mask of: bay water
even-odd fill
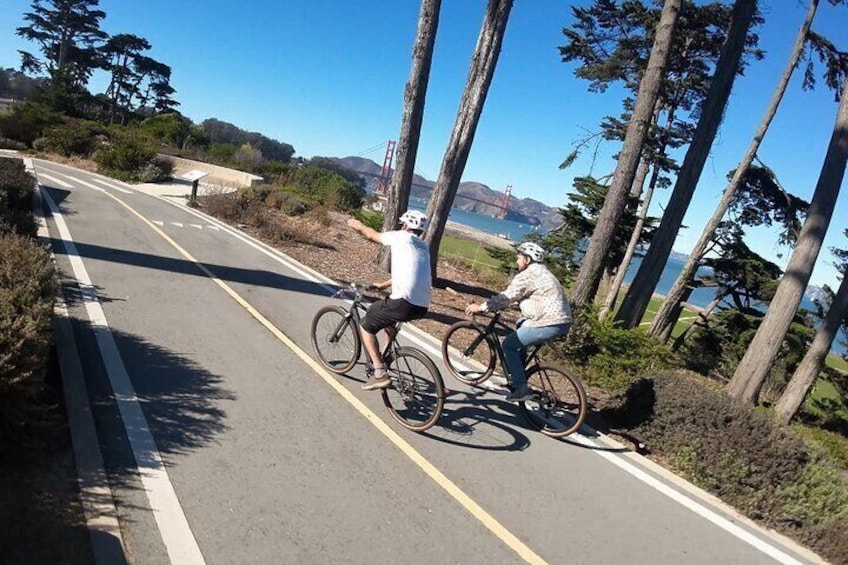
[[[449,220],[468,227],[491,234],[505,236],[511,241],[516,242],[520,241],[527,235],[534,232],[537,228],[530,225],[499,219],[486,215],[459,209],[453,208],[449,215]],[[666,294],[673,285],[684,265],[684,261],[672,256],[667,261],[655,290],[659,294]],[[714,288],[698,288],[692,292],[687,302],[694,306],[702,308],[707,306],[714,297]],[[633,280],[641,263],[641,257],[634,257],[623,280],[627,285]],[[840,341],[842,336],[838,335],[833,345],[832,351],[845,354],[848,350]],[[811,310],[815,310],[815,304],[805,295],[801,303],[801,307]],[[426,202],[420,201],[410,201],[410,208],[425,211]],[[706,274],[706,270],[702,269],[700,274]]]

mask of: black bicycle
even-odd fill
[[[401,324],[397,324],[394,328],[387,328],[390,339],[383,352],[386,368],[391,380],[391,385],[381,391],[384,404],[396,421],[406,428],[418,432],[426,430],[433,426],[442,414],[445,398],[445,387],[439,370],[426,354],[413,347],[400,345],[396,340]],[[359,362],[362,350],[360,334],[361,312],[366,310],[364,288],[353,284],[348,288],[343,288],[333,295],[337,298],[352,298],[351,308],[333,305],[321,308],[313,318],[311,330],[311,342],[318,359],[325,368],[337,374],[345,374]],[[368,378],[373,374],[373,368],[369,360],[365,365]]]
[[[579,378],[568,370],[540,364],[538,357],[539,345],[527,349],[525,366],[527,379],[532,398],[518,403],[522,413],[531,426],[548,436],[560,438],[570,435],[579,429],[586,417],[588,405],[584,388]],[[455,323],[447,331],[442,343],[442,352],[445,366],[454,377],[468,385],[477,386],[492,377],[498,360],[506,375],[504,354],[497,332],[498,327],[509,332],[511,328],[500,320],[500,313],[495,313],[487,325],[480,324],[475,317]]]

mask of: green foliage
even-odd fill
[[[166,113],[147,118],[139,124],[138,130],[151,138],[163,144],[177,148],[182,148],[190,144],[202,145],[202,139],[202,130],[193,125],[191,121],[177,113]]]
[[[727,309],[714,314],[708,318],[708,324],[697,329],[680,350],[686,367],[699,373],[723,379],[732,375],[745,353],[762,321],[763,313],[753,309]],[[812,321],[808,312],[801,310],[797,315],[789,330],[770,370],[768,379],[769,387],[778,390],[787,382],[801,360],[813,337]]]
[[[622,392],[638,377],[650,372],[674,367],[675,361],[666,347],[644,331],[637,329],[628,330],[615,326],[610,318],[600,321],[594,311],[582,310],[575,313],[571,331],[563,342],[553,346],[561,358],[578,367],[582,376],[587,382],[601,387],[611,392],[618,393]]]
[[[139,173],[149,164],[153,161],[157,154],[153,142],[137,132],[130,130],[116,136],[108,146],[102,148],[95,154],[94,159],[103,170],[119,179],[134,181],[139,180]]]
[[[274,140],[256,132],[248,132],[239,128],[232,124],[215,119],[208,119],[201,123],[203,129],[213,144],[229,144],[237,147],[247,144],[259,150],[266,159],[288,163],[294,153],[294,149],[291,145]]]
[[[361,208],[354,211],[353,216],[367,226],[377,231],[382,231],[382,227],[384,222],[384,214],[377,212]]]
[[[41,137],[45,129],[51,126],[62,124],[63,119],[62,114],[52,109],[45,104],[31,101],[13,105],[12,111],[8,114],[0,117],[0,131],[4,137],[23,143],[29,146],[37,139]]]
[[[605,414],[614,425],[620,426],[646,443],[653,452],[661,456],[696,484],[718,496],[750,517],[793,536],[836,562],[844,561],[844,524],[848,514],[848,488],[838,469],[811,449],[792,429],[780,426],[766,411],[757,411],[732,399],[700,378],[681,372],[657,374],[651,378],[638,381],[628,391],[626,402]]]
[[[21,428],[27,426],[34,408],[36,397],[42,387],[51,339],[51,326],[53,303],[57,282],[49,254],[32,239],[13,234],[2,234],[0,238],[0,440],[9,433],[14,438]]]
[[[22,160],[4,157],[0,157],[0,234],[12,232],[27,236],[34,237],[36,233],[36,226],[31,214],[33,192],[36,184],[35,179],[26,171]]]
[[[364,196],[364,192],[334,172],[311,166],[306,166],[295,170],[288,178],[280,180],[284,183],[283,189],[292,194],[301,196],[315,205],[320,204],[331,210],[347,211],[361,209]]]
[[[576,177],[573,183],[574,190],[568,195],[569,203],[558,211],[563,222],[560,227],[547,233],[537,241],[549,251],[546,263],[550,270],[559,280],[568,286],[579,269],[579,263],[585,250],[586,242],[594,231],[596,220],[605,200],[609,187],[590,177]],[[630,238],[637,221],[635,212],[637,201],[630,197],[628,206],[623,213],[615,232],[606,263],[608,272],[617,268],[623,258]],[[654,218],[647,218],[640,239],[640,244],[645,245],[652,241]]]
[[[44,133],[43,148],[67,157],[76,156],[88,157],[97,147],[98,139],[106,136],[106,130],[97,123],[72,119],[63,124],[49,128]]]

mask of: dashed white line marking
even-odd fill
[[[172,225],[182,228],[184,227],[184,225],[183,223],[175,222],[171,222]]]
[[[53,185],[63,188],[74,188],[72,185],[66,182],[51,175],[40,172],[37,173],[37,178],[41,179],[42,178],[49,180]]]
[[[161,227],[164,227],[164,221],[152,220],[152,224],[153,223]]]
[[[210,229],[217,231],[220,231],[220,229],[218,226],[212,225],[211,224],[206,226],[209,230]]]
[[[127,194],[132,194],[133,191],[125,189],[116,185],[117,184],[109,182],[96,178],[92,178],[93,181],[105,186],[121,192]]]
[[[193,227],[197,229],[202,230],[203,228],[203,226],[198,224],[189,224]]]

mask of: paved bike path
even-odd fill
[[[207,561],[285,561],[293,559],[386,562],[394,561],[511,562],[519,557],[386,440],[355,410],[169,243],[113,199],[62,174],[109,189],[84,174],[39,161],[36,168],[76,186],[52,192],[63,197],[68,225],[93,280],[103,295],[103,307],[163,458],[187,520]],[[773,559],[603,458],[598,451],[576,443],[550,440],[526,428],[515,408],[492,395],[467,394],[446,376],[452,390],[441,423],[424,436],[407,433],[391,422],[377,395],[361,392],[354,380],[339,379],[353,394],[400,432],[403,438],[536,553],[551,563],[676,562],[768,563]],[[241,240],[215,222],[131,189],[133,193],[113,192],[181,246],[307,352],[310,317],[322,305],[332,303],[323,284]],[[72,304],[81,351],[91,376],[94,401],[104,406],[98,420],[111,473],[127,484],[118,498],[126,522],[134,524],[128,544],[136,555],[167,557],[127,460],[131,460],[113,407],[109,408],[107,383],[94,345],[86,337],[84,312]]]

